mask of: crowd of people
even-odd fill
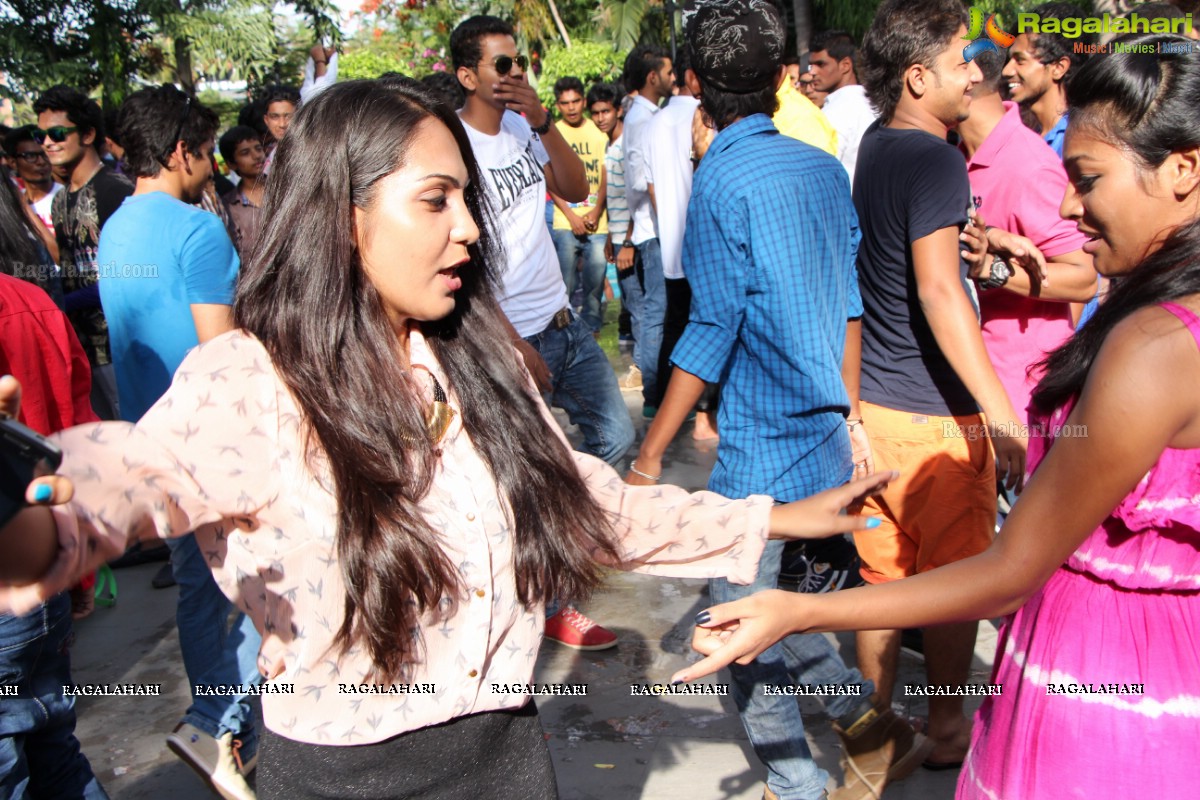
[[[731,0],[688,7],[679,52],[641,44],[625,58],[620,83],[555,82],[555,114],[540,103],[510,24],[490,15],[467,18],[449,38],[454,73],[337,82],[337,51],[314,45],[301,88],[270,87],[225,131],[214,112],[172,85],[140,89],[112,110],[63,85],[36,98],[37,122],[4,132],[0,223],[0,409],[55,441],[65,455],[58,474],[5,490],[29,501],[0,531],[0,662],[17,695],[0,697],[0,786],[6,798],[107,798],[75,739],[67,647],[73,618],[88,613],[93,569],[170,554],[156,585],[178,584],[177,626],[193,701],[165,742],[223,798],[556,797],[553,767],[528,693],[485,693],[484,685],[529,685],[542,639],[585,651],[614,647],[618,637],[579,610],[608,568],[708,579],[713,607],[697,616],[694,648],[705,657],[672,678],[686,682],[728,666],[732,696],[773,800],[871,799],[918,768],[959,771],[959,798],[1185,797],[1200,713],[1200,402],[1200,58],[1184,36],[1136,32],[1095,56],[1055,25],[969,58],[966,8],[957,0],[883,0],[861,45],[841,30],[814,35],[805,61],[786,55],[784,18],[775,0]],[[970,719],[960,691],[930,697],[928,719],[904,719],[892,707],[902,632],[920,629],[929,686],[966,686],[980,620],[1004,616],[992,682],[1005,686]],[[856,690],[823,698],[842,747],[843,781],[836,785],[813,758],[796,698],[768,687],[836,683]],[[707,492],[662,484],[664,452],[690,420],[694,438],[719,440]],[[633,366],[619,377],[598,341],[611,298],[629,318]],[[438,693],[340,696],[332,684],[437,683]],[[1054,695],[1047,685],[1116,683],[1142,693]],[[1157,3],[1137,12],[1196,37],[1176,7]],[[1080,16],[1075,5],[1051,1],[1030,9],[1044,22]],[[623,389],[639,389],[645,436],[637,440]],[[305,687],[297,694],[262,693],[260,727],[251,696],[277,680]],[[856,631],[854,660],[834,648],[826,631]],[[551,406],[578,428],[577,451],[558,427]],[[800,592],[779,590],[799,570]]]

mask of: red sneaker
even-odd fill
[[[560,611],[546,620],[545,637],[562,645],[579,650],[601,650],[613,647],[617,644],[617,636],[592,620],[571,606],[564,606]]]

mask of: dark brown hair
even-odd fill
[[[356,245],[353,209],[371,209],[381,180],[401,168],[420,122],[436,119],[455,137],[470,177],[465,197],[481,229],[480,241],[470,247],[471,268],[461,270],[455,310],[445,319],[420,326],[459,400],[463,425],[495,480],[513,532],[518,597],[528,608],[556,597],[575,599],[586,595],[601,579],[596,558],[617,561],[611,524],[586,487],[566,446],[547,422],[510,345],[493,289],[497,258],[488,229],[482,181],[466,135],[455,113],[421,90],[369,81],[339,82],[302,107],[277,151],[263,206],[264,227],[240,281],[234,310],[237,324],[261,340],[302,411],[309,438],[309,456],[327,464],[338,506],[337,550],[347,591],[343,621],[335,640],[342,652],[359,645],[370,653],[378,680],[395,680],[421,659],[421,627],[450,616],[464,589],[458,569],[420,508],[433,483],[439,457],[426,434],[419,390],[396,356],[396,336],[374,287],[364,272]]]
[[[882,124],[890,122],[904,92],[906,71],[912,65],[921,64],[932,69],[936,58],[947,46],[967,19],[966,7],[958,0],[884,0],[877,10],[871,26],[864,38],[856,66],[858,76],[873,107],[877,110]]]

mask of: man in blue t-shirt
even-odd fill
[[[233,328],[231,308],[239,260],[223,224],[217,216],[195,207],[211,177],[217,116],[171,85],[136,92],[123,104],[120,121],[128,169],[137,179],[135,191],[109,219],[101,232],[98,255],[101,300],[106,314],[123,418],[134,423],[163,395],[188,350]],[[249,618],[240,613],[229,629],[230,602],[220,591],[193,534],[169,540],[173,574],[180,588],[176,621],[190,686],[247,686],[262,681],[256,666],[261,640]],[[193,693],[193,703],[168,740],[168,746],[228,798],[247,800],[255,796],[243,777],[254,766],[256,744],[252,711],[246,694]]]

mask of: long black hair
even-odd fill
[[[455,113],[420,89],[384,85],[374,80],[338,83],[302,107],[277,150],[264,201],[264,226],[239,284],[234,310],[237,324],[261,340],[300,407],[308,433],[309,459],[324,463],[332,477],[338,509],[337,549],[347,592],[343,622],[335,640],[341,651],[364,645],[381,680],[394,680],[421,658],[421,624],[448,615],[463,591],[460,574],[440,544],[440,535],[417,508],[432,486],[438,456],[427,436],[419,390],[396,356],[396,334],[364,269],[356,246],[353,209],[371,209],[381,180],[401,168],[419,124],[433,118],[447,127],[457,142],[470,178],[464,194],[482,235],[469,249],[471,266],[458,272],[463,283],[450,316],[421,327],[461,404],[462,423],[498,486],[513,528],[518,597],[528,608],[552,598],[585,596],[601,579],[596,559],[617,560],[610,519],[592,499],[563,441],[549,427],[511,346],[493,290],[498,258],[490,237],[481,177],[466,134]]]
[[[25,202],[6,167],[0,165],[0,228],[0,271],[10,275],[18,274],[27,267],[41,262],[39,251],[37,233],[24,208]]]
[[[1190,52],[1191,41],[1183,37],[1158,34],[1147,34],[1116,39],[1131,48],[1092,59],[1074,76],[1068,88],[1069,126],[1074,129],[1085,128],[1122,147],[1144,171],[1158,168],[1172,153],[1200,146],[1200,63]],[[1200,292],[1200,220],[1194,220],[1175,229],[1157,250],[1148,254],[1137,268],[1122,276],[1087,324],[1037,366],[1046,370],[1031,398],[1043,413],[1054,410],[1080,391],[1106,336],[1121,321],[1143,307]],[[1150,52],[1136,52],[1145,46]]]

